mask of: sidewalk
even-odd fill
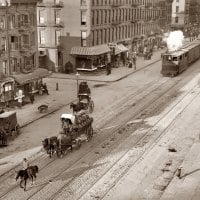
[[[27,104],[21,108],[10,109],[16,111],[17,115],[18,122],[21,128],[23,127],[60,109],[68,105],[73,101],[76,100],[77,92],[76,77],[75,75],[59,74],[53,74],[52,78],[45,78],[44,81],[47,85],[50,95],[41,95],[43,96],[37,95],[35,96],[35,100],[33,104]],[[144,68],[155,62],[160,61],[160,52],[155,52],[151,60],[145,60],[139,56],[137,64],[139,66],[137,70],[134,70],[134,68],[120,67],[122,68],[114,68],[111,75],[107,76],[108,75],[103,75],[95,77],[93,76],[84,76],[79,78],[94,81],[91,85],[92,85],[99,81],[103,82],[107,81],[108,82],[114,82],[124,78],[131,74]],[[19,163],[22,159],[24,155],[31,160],[34,156],[41,151],[41,146],[33,149],[27,150],[26,152],[22,152],[18,155],[19,154],[14,154],[10,156],[4,158],[0,158],[0,167],[1,175],[6,169],[6,171]],[[37,108],[43,104],[48,105],[48,112],[40,113]],[[59,91],[56,90],[56,83],[60,84],[59,85]],[[4,163],[7,163],[6,168]],[[95,91],[94,94],[95,97]]]
[[[16,109],[18,120],[21,127],[25,126],[32,122],[60,109],[61,108],[76,99],[76,83],[74,80],[76,80],[76,75],[54,73],[51,77],[43,80],[47,83],[50,95],[45,95],[41,96],[37,95],[35,98],[35,101],[33,105],[29,104],[25,105],[21,109],[17,108]],[[157,50],[153,55],[151,60],[144,60],[143,57],[139,57],[137,61],[137,69],[124,67],[116,68],[112,69],[112,74],[108,76],[104,74],[95,77],[93,76],[83,76],[79,77],[79,80],[86,80],[98,82],[113,82],[118,81],[156,62],[160,61],[161,52]],[[39,113],[37,109],[41,104],[47,104],[48,108],[47,112]],[[59,88],[60,87],[58,91],[56,91],[56,83],[58,81],[53,78],[59,79]],[[65,79],[73,80],[68,84],[67,85],[64,79]],[[60,88],[63,87],[64,89]]]
[[[112,71],[110,75],[103,74],[95,76],[85,75],[81,75],[79,76],[79,80],[83,80],[101,82],[115,82],[127,77],[128,76],[147,67],[152,64],[157,62],[161,60],[161,53],[165,50],[159,50],[154,52],[152,57],[151,60],[144,60],[144,58],[142,57],[137,57],[136,67],[136,71],[133,66],[133,68],[123,67],[116,68],[112,68]],[[76,80],[77,79],[75,74],[68,74],[54,73],[49,77],[52,78],[65,79],[69,79]]]

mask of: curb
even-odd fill
[[[38,117],[27,122],[26,122],[19,127],[22,128],[23,128],[34,122],[47,116],[61,109],[66,106],[70,105],[70,103],[77,101],[75,100],[77,99],[73,100],[70,102],[66,104],[63,104],[51,110],[50,111],[45,113]]]
[[[105,81],[101,80],[89,79],[83,78],[79,78],[79,80],[86,81],[100,82],[104,82],[105,84],[105,82],[110,83],[117,82],[137,72],[143,69],[144,69],[149,66],[162,60],[160,58],[156,60],[151,63],[148,64],[140,68],[135,70],[136,71],[130,72],[130,73],[123,76],[115,80],[112,80],[108,81],[110,80]],[[47,78],[58,79],[65,79],[72,80],[76,80],[76,78],[70,77],[72,78],[68,77],[61,77],[51,76]]]

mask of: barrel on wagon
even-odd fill
[[[83,141],[90,141],[93,136],[93,130],[92,126],[93,118],[89,116],[86,112],[82,111],[76,114],[62,114],[61,117],[61,126],[62,128],[58,136],[58,146],[57,153],[58,155],[62,155],[65,150],[69,148],[70,147],[72,151],[73,145],[76,145],[78,149],[80,147]]]

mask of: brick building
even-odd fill
[[[38,80],[42,80],[40,79],[47,74],[47,71],[42,69],[38,69],[38,46],[37,41],[36,8],[36,4],[39,0],[1,0],[0,3],[0,39],[1,45],[0,54],[1,92],[1,101],[3,102],[13,100],[16,94],[17,88],[21,88],[25,94],[29,92],[31,88],[37,88]]]
[[[51,59],[58,70],[58,71],[67,72],[74,71],[78,69],[90,70],[94,71],[106,65],[111,59],[109,46],[113,47],[114,51],[112,51],[116,56],[116,65],[124,64],[131,53],[134,49],[140,52],[142,52],[145,45],[155,45],[159,46],[161,41],[160,35],[162,31],[170,21],[171,11],[169,2],[165,3],[165,0],[83,0],[78,1],[63,1],[62,7],[58,9],[60,12],[59,16],[64,25],[60,29],[60,37],[57,54],[57,60]],[[51,18],[55,21],[56,17],[52,17],[55,13],[55,11],[51,11],[51,16],[46,14],[46,20]],[[49,6],[45,5],[42,9],[47,11]],[[43,0],[43,2],[47,1],[49,2],[54,0]],[[52,42],[56,37],[53,36]],[[166,5],[168,5],[168,10],[166,9]],[[46,31],[49,28],[45,27]],[[46,35],[43,37],[47,38]]]

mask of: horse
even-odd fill
[[[76,113],[84,109],[84,107],[82,103],[78,102],[77,104],[71,103],[70,105],[70,109],[74,110],[73,111],[73,113]]]
[[[20,179],[20,187],[26,191],[26,184],[28,179],[31,179],[32,181],[32,185],[34,182],[34,178],[36,181],[36,172],[37,174],[39,169],[37,165],[33,166],[29,166],[27,169],[23,170],[19,170],[17,173],[16,180],[17,181],[20,176],[21,181]],[[22,183],[24,183],[24,186],[22,186]]]
[[[52,136],[54,137],[46,138],[42,141],[43,147],[46,151],[50,158],[51,158],[51,157],[54,153],[56,150],[58,145],[58,141],[56,136]]]

